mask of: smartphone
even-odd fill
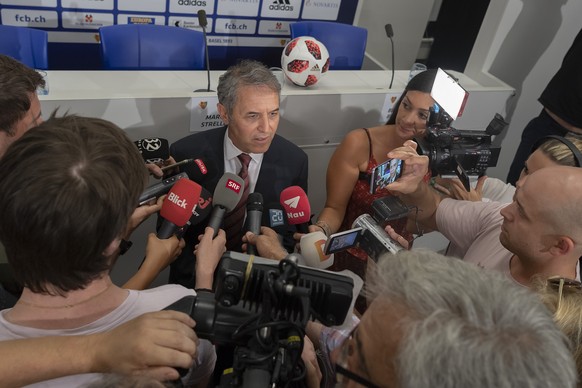
[[[370,182],[370,193],[375,194],[379,190],[384,188],[391,183],[395,181],[402,175],[403,165],[403,161],[400,159],[391,159],[375,167],[372,171]]]
[[[179,162],[161,167],[161,169],[163,172],[185,164],[191,163],[195,160],[191,159],[186,159]]]
[[[180,179],[189,177],[186,173],[179,173],[179,174],[162,179],[162,181],[148,187],[143,191],[138,200],[138,205],[140,206],[148,202],[153,199],[157,198],[163,195],[168,193],[175,183]]]
[[[358,227],[353,229],[333,234],[329,237],[324,248],[324,254],[329,255],[353,247],[359,242],[359,236],[362,232],[362,228]]]

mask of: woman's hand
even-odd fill
[[[402,147],[399,147],[388,153],[388,158],[397,158],[404,161],[404,167],[401,177],[394,182],[388,185],[387,189],[393,192],[404,194],[409,194],[416,191],[428,172],[429,164],[429,160],[427,156],[422,156],[417,153],[417,144],[411,140],[407,140]]]

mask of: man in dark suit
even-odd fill
[[[262,193],[264,205],[279,203],[280,192],[290,186],[301,186],[307,193],[308,158],[304,151],[292,143],[276,134],[279,121],[279,107],[281,86],[272,72],[258,61],[245,60],[228,69],[220,78],[217,89],[218,99],[218,111],[226,126],[194,134],[179,140],[171,145],[171,155],[178,161],[189,158],[199,158],[209,166],[208,170],[217,172],[209,174],[208,178],[198,182],[207,190],[212,193],[224,172],[239,174],[243,164],[239,155],[244,154],[249,155],[248,173],[250,192]],[[193,279],[195,264],[194,247],[198,242],[197,236],[202,233],[207,223],[203,222],[198,225],[190,227],[185,235],[186,247],[181,254],[171,266],[170,283],[177,283],[189,287],[195,287]],[[285,234],[285,247],[291,251],[294,244],[292,237],[295,227],[289,227]],[[242,242],[237,233],[230,233],[227,229],[227,239],[235,237],[234,245],[229,246],[229,250],[240,250]],[[181,170],[189,174],[189,169],[199,168],[185,166]]]

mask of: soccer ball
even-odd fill
[[[303,36],[291,40],[284,48],[281,58],[281,65],[284,73],[290,81],[299,86],[310,86],[316,83],[329,70],[329,55],[328,51],[324,45],[313,37],[307,36]]]

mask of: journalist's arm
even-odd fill
[[[189,368],[192,364],[196,348],[197,338],[193,329],[194,321],[188,315],[174,311],[161,311],[145,314],[107,332],[81,336],[62,336],[33,338],[0,342],[0,377],[0,387],[22,386],[59,377],[82,373],[93,373],[114,372],[126,374],[139,374],[146,375],[161,381],[174,380],[180,376],[174,367]]]
[[[416,151],[417,145],[413,140],[408,140],[400,147],[388,153],[388,158],[398,158],[404,160],[404,168],[402,176],[395,182],[386,187],[391,191],[398,194],[400,199],[408,205],[415,207],[418,211],[412,211],[409,217],[408,228],[412,233],[418,233],[420,228],[424,232],[437,230],[436,217],[436,211],[443,197],[432,189],[428,184],[424,182],[424,178],[428,172],[429,160],[427,156],[420,156]]]

